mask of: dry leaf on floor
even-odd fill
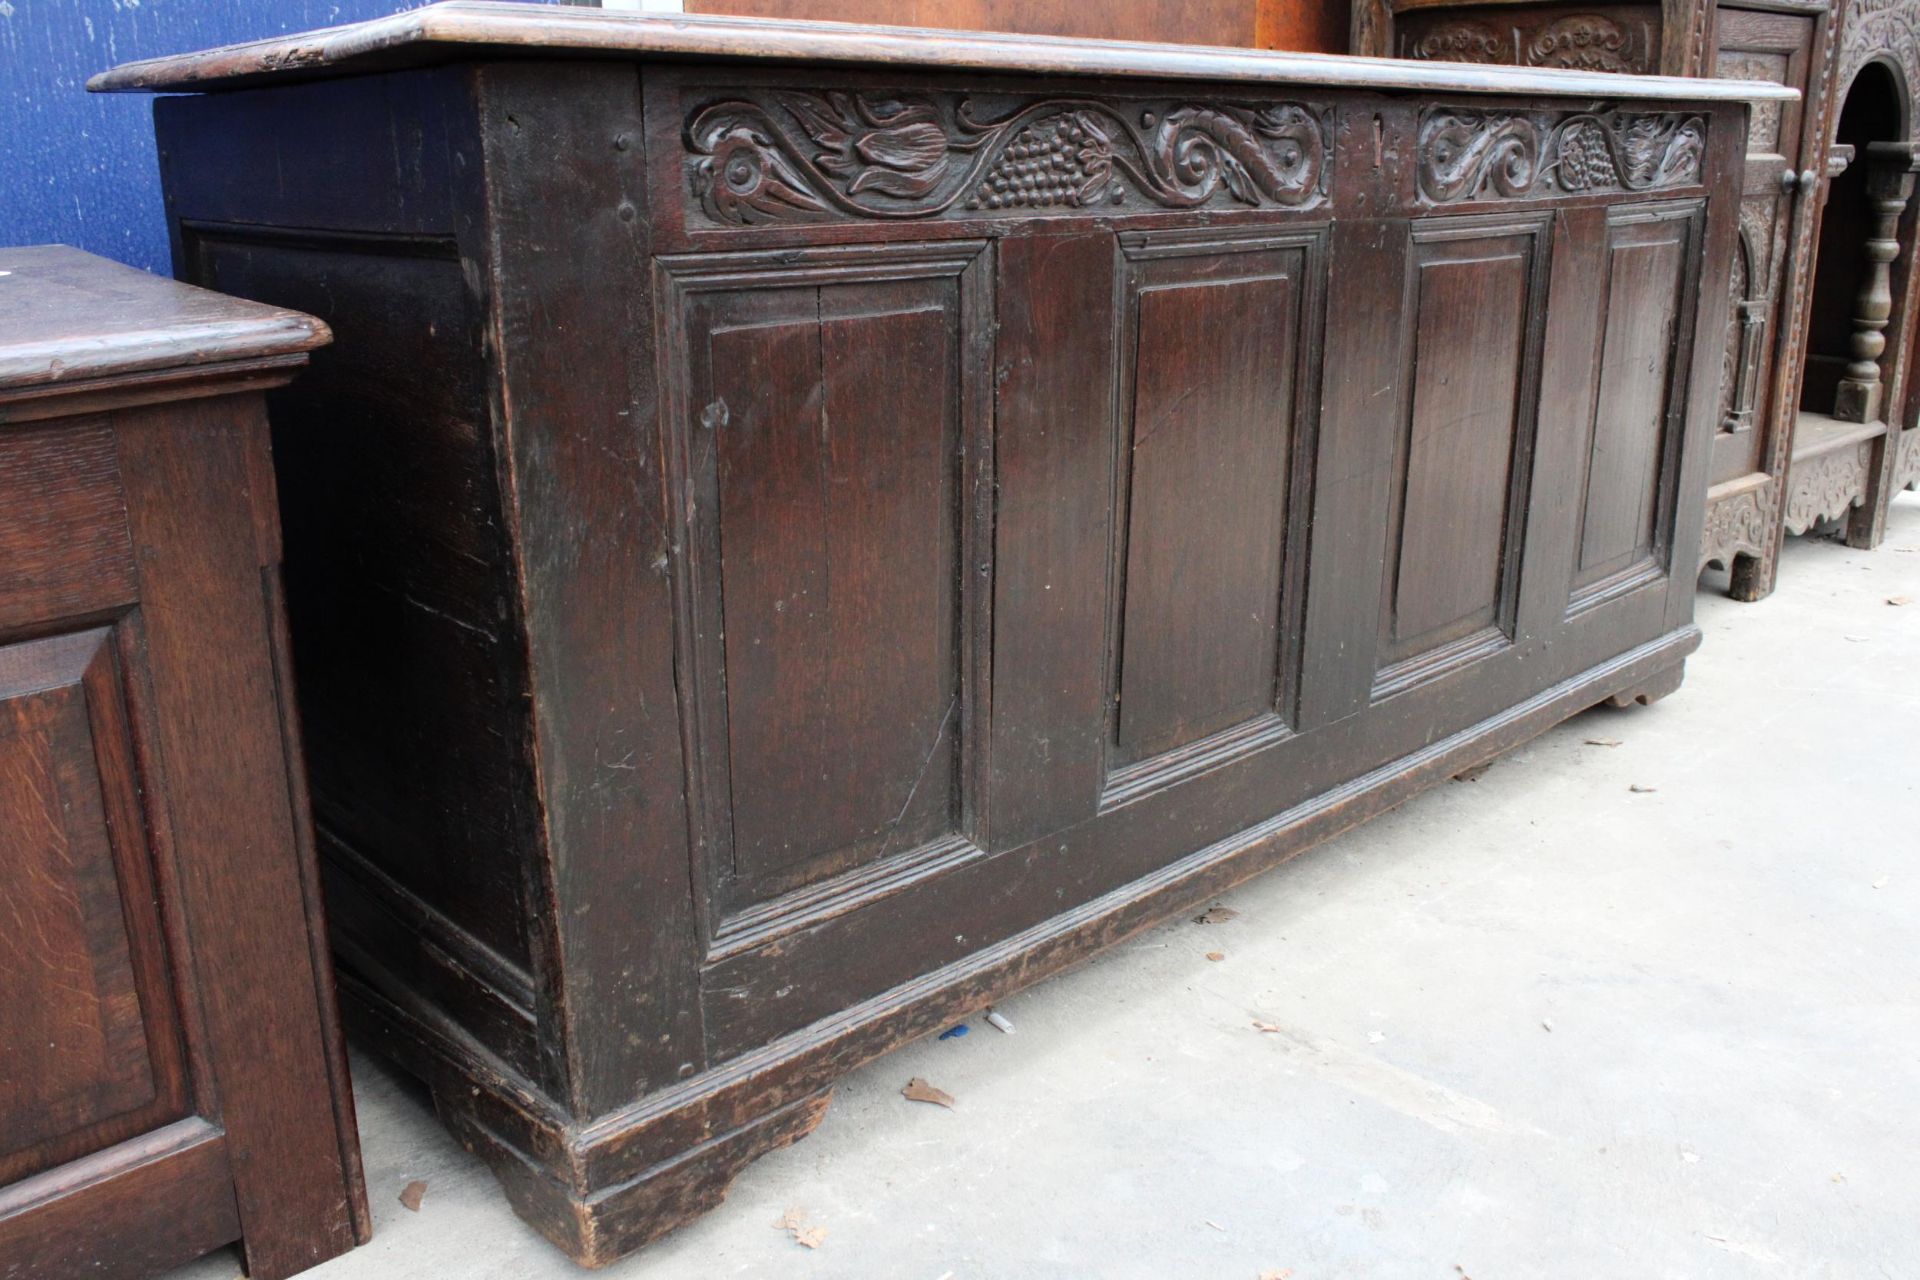
[[[938,1105],[952,1110],[956,1104],[953,1096],[931,1084],[923,1078],[917,1076],[910,1079],[901,1092],[904,1097],[909,1100]]]
[[[796,1243],[811,1250],[816,1249],[824,1242],[828,1231],[823,1227],[806,1225],[805,1210],[801,1208],[793,1208],[786,1211],[775,1224],[776,1228],[787,1232]]]
[[[1258,1020],[1254,1020],[1251,1025],[1258,1031],[1262,1033],[1280,1033],[1283,1028],[1277,1025]]]
[[[1218,951],[1211,951],[1206,954],[1206,959],[1210,961],[1217,962],[1222,961],[1226,958],[1225,953]]]
[[[1635,783],[1629,786],[1630,792],[1640,794],[1652,793],[1658,791],[1657,787],[1640,784]]]
[[[1290,1280],[1294,1271],[1290,1268],[1265,1270],[1260,1273],[1257,1280]]]
[[[1223,923],[1236,918],[1239,913],[1234,909],[1221,905],[1215,905],[1194,918],[1196,923],[1209,925]]]
[[[1459,783],[1471,782],[1476,781],[1490,770],[1493,765],[1494,761],[1487,761],[1461,771],[1452,776],[1452,781]]]
[[[1586,738],[1583,744],[1588,745],[1613,748],[1622,745],[1622,740],[1607,738]]]
[[[400,1193],[398,1199],[405,1208],[413,1212],[418,1212],[422,1203],[427,1187],[427,1182],[415,1180],[409,1182]]]
[[[1887,598],[1886,603],[1891,606],[1904,606],[1912,603],[1912,597],[1905,595],[1897,595]]]

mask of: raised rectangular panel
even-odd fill
[[[1186,235],[1128,237],[1124,311],[1121,459],[1116,483],[1122,535],[1114,633],[1111,761],[1121,781],[1174,765],[1253,745],[1285,727],[1290,703],[1299,568],[1290,531],[1303,409],[1298,389],[1303,338],[1319,297],[1317,235],[1239,239]]]
[[[1536,427],[1539,353],[1543,332],[1547,222],[1531,220],[1451,220],[1415,228],[1404,314],[1414,316],[1405,401],[1394,461],[1375,697],[1385,697],[1506,646],[1513,636],[1526,487]]]
[[[961,271],[977,249],[949,246],[926,255],[896,254],[876,279],[867,255],[822,252],[823,270],[749,272],[706,290],[679,276],[690,373],[682,424],[691,554],[687,587],[694,600],[698,787],[703,795],[703,848],[729,905],[749,905],[880,861],[968,841],[968,778],[979,693],[969,675],[973,650],[969,620],[983,576],[966,570],[985,531],[975,518],[987,448],[983,422],[968,424],[979,386]]]
[[[1607,279],[1594,418],[1591,425],[1572,598],[1575,608],[1606,598],[1664,570],[1661,562],[1669,535],[1670,490],[1675,478],[1685,397],[1679,374],[1686,366],[1682,351],[1691,345],[1678,322],[1698,227],[1697,205],[1629,208],[1610,214]]]
[[[162,974],[161,949],[132,757],[108,630],[94,630],[0,647],[0,833],[4,833],[6,891],[0,929],[0,1041],[9,1047],[0,1077],[0,1183],[67,1159],[179,1114],[179,1042]]]
[[[0,588],[0,633],[62,617],[96,613],[135,598],[133,561],[111,432],[104,417],[92,425],[12,428],[0,434],[0,475],[10,481],[6,500],[0,505]]]

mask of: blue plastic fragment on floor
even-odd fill
[[[970,1028],[965,1024],[960,1024],[942,1032],[938,1038],[944,1040],[962,1037],[968,1034]]]

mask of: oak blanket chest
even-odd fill
[[[280,545],[263,391],[291,379],[329,335],[309,316],[209,294],[62,246],[0,248],[0,1280],[143,1280],[236,1241],[255,1280],[280,1280],[352,1248],[370,1229],[292,705],[279,567]]]
[[[274,407],[292,625],[343,991],[358,1025],[431,1083],[445,1121],[497,1170],[520,1211],[580,1260],[604,1263],[716,1202],[742,1163],[811,1129],[838,1074],[1279,861],[1597,702],[1667,693],[1699,638],[1689,619],[1728,290],[1737,205],[1748,100],[1792,96],[1779,86],[454,2],[360,26],[117,69],[95,88],[202,91],[156,104],[179,274],[325,318],[338,341]]]

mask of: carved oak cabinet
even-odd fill
[[[1597,702],[1667,693],[1699,636],[1689,621],[1750,99],[1789,100],[1779,86],[455,3],[336,32],[118,69],[95,87],[205,91],[156,108],[179,270],[188,278],[325,317],[338,342],[275,408],[293,628],[344,991],[361,1028],[430,1081],[446,1123],[495,1167],[519,1210],[580,1260],[604,1263],[715,1203],[743,1162],[812,1128],[837,1074],[1245,878]]]
[[[278,1280],[343,1252],[365,1237],[368,1220],[294,724],[278,566],[280,546],[262,392],[294,376],[328,332],[308,316],[213,295],[58,246],[0,249],[0,1010],[0,1278],[139,1280],[237,1240],[256,1280]]]

